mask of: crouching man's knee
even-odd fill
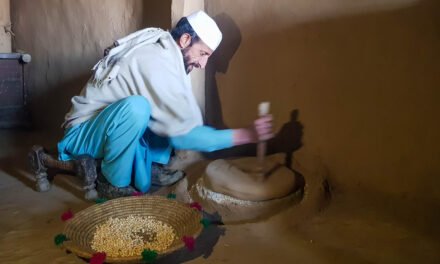
[[[128,117],[134,121],[132,122],[138,124],[141,123],[147,123],[148,119],[150,118],[151,112],[151,108],[150,104],[146,98],[142,96],[134,95],[135,96],[130,96],[121,100],[120,103],[122,108],[127,116]]]

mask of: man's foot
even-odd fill
[[[157,186],[168,186],[173,184],[177,182],[185,176],[184,172],[180,170],[172,170],[167,168],[160,164],[154,163],[152,165],[151,181],[152,185]]]
[[[122,197],[132,196],[135,193],[137,193],[137,191],[134,187],[130,186],[124,187],[118,187],[114,186],[107,181],[104,176],[100,173],[98,176],[96,183],[97,183],[96,190],[97,188],[98,196],[101,198],[112,199]]]

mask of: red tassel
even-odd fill
[[[106,253],[102,252],[100,252],[93,254],[93,255],[90,259],[89,263],[92,264],[103,264],[106,258]]]
[[[72,218],[74,217],[72,216],[74,216],[72,211],[69,208],[69,210],[65,212],[61,215],[61,219],[62,221],[66,221]]]
[[[194,202],[190,204],[190,207],[199,210],[197,211],[202,211],[202,207],[199,203],[195,202]]]
[[[132,196],[141,196],[144,194],[142,192],[136,191],[132,193]]]
[[[184,236],[182,239],[185,244],[185,245],[189,251],[193,251],[195,246],[195,241],[193,237],[188,236]]]

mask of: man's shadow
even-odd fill
[[[241,43],[241,33],[239,28],[232,18],[226,14],[223,13],[213,17],[223,33],[223,38],[221,43],[208,62],[205,73],[205,124],[213,127],[217,129],[227,129],[228,127],[224,122],[222,113],[222,109],[216,77],[217,73],[224,74],[228,71],[230,61],[238,49]],[[209,159],[214,159],[238,156],[251,156],[255,151],[255,145],[243,145],[209,153],[204,153],[204,156]]]
[[[285,154],[285,166],[292,169],[293,153],[302,147],[303,125],[298,121],[299,112],[298,108],[291,111],[290,120],[283,125],[280,130],[273,139],[269,140],[268,145],[268,154],[283,153]]]
[[[225,74],[229,67],[229,63],[241,44],[241,33],[239,28],[228,14],[223,13],[216,16],[214,19],[224,34],[222,41],[218,48],[212,55],[206,68],[205,87],[206,104],[205,105],[205,123],[210,126],[220,129],[224,129],[228,128],[223,119],[221,103],[218,88],[216,77],[218,73]],[[282,126],[281,130],[275,135],[275,137],[267,142],[267,154],[285,153],[285,165],[290,168],[292,164],[293,152],[299,149],[302,145],[303,125],[298,121],[299,113],[299,109],[293,109],[290,116],[290,120]],[[226,158],[244,156],[256,156],[256,144],[247,144],[209,153],[204,153],[205,158],[213,159]]]
[[[214,19],[223,33],[222,41],[216,51],[212,55],[206,68],[205,73],[205,123],[216,128],[221,129],[227,128],[223,120],[222,110],[216,78],[217,73],[227,74],[226,73],[229,67],[229,63],[241,44],[241,31],[231,17],[224,13],[215,16]]]

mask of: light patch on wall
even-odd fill
[[[255,0],[239,1],[225,0],[217,3],[209,2],[206,3],[206,9],[210,12],[214,10],[224,9],[228,13],[234,13],[240,10],[240,27],[247,35],[252,34],[258,31],[258,34],[282,30],[296,24],[302,24],[319,21],[328,20],[333,18],[383,12],[407,8],[418,4],[422,0],[330,0],[318,0],[312,1],[308,0],[302,1],[281,0],[263,1]]]
[[[355,1],[349,0],[338,0],[328,1],[322,0],[320,1],[296,1],[296,4],[292,5],[275,5],[276,12],[290,12],[294,15],[296,22],[307,22],[320,20],[348,15],[353,15],[377,12],[387,11],[404,8],[417,4],[421,0],[359,0]],[[280,17],[286,17],[285,15]]]

